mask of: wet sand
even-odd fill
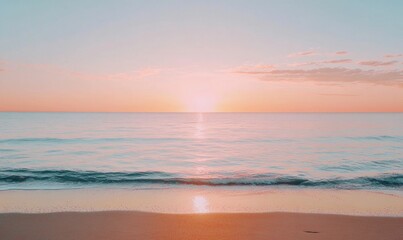
[[[244,188],[225,189],[219,188],[195,187],[190,189],[161,189],[141,190],[119,189],[83,189],[61,190],[26,190],[0,191],[0,213],[38,213],[61,212],[88,212],[111,211],[130,211],[179,214],[194,213],[256,213],[279,212],[308,213],[371,216],[384,216],[403,217],[403,197],[401,192],[389,193],[374,192],[359,190],[287,189]]]
[[[25,239],[36,240],[50,239],[55,240],[92,240],[109,239],[113,240],[138,239],[222,239],[280,239],[284,240],[291,239],[364,239],[368,240],[375,239],[400,239],[403,235],[403,217],[377,217],[315,214],[289,213],[263,213],[209,214],[164,214],[127,211],[120,212],[71,212],[34,214],[8,213],[0,214],[0,240],[21,240]]]

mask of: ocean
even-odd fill
[[[40,190],[53,189],[122,188],[126,189],[191,188],[198,186],[229,188],[239,188],[251,186],[264,189],[274,188],[335,189],[364,189],[382,191],[394,190],[401,191],[403,186],[403,114],[399,113],[0,113],[0,190],[19,190],[23,189]]]

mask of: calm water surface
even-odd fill
[[[389,189],[401,191],[403,184],[403,114],[311,114],[219,113],[16,113],[0,113],[0,189],[46,189],[100,187],[138,188],[147,187],[191,187],[197,185],[233,187],[239,186],[318,188],[369,189]]]

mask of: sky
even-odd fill
[[[214,0],[130,0],[105,1],[101,0],[60,1],[46,0],[0,0],[0,111],[23,111],[122,112],[403,112],[403,1],[397,0],[380,1],[372,0],[363,1],[345,0],[332,1],[298,0]]]

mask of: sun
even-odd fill
[[[187,110],[189,112],[214,112],[216,109],[216,99],[214,96],[206,94],[206,95],[193,96],[186,100]]]

